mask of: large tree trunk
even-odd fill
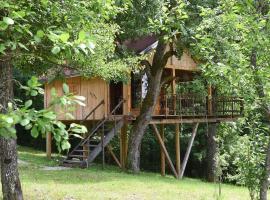
[[[149,70],[151,71],[148,75],[148,83],[147,94],[142,104],[142,107],[140,111],[140,115],[137,118],[133,126],[130,145],[130,149],[128,157],[129,168],[130,168],[136,173],[140,171],[140,155],[141,143],[145,130],[150,122],[158,97],[160,93],[162,73],[165,66],[167,62],[169,55],[165,55],[166,45],[160,40],[153,59],[153,63]]]
[[[16,139],[5,139],[2,137],[0,137],[0,154],[1,178],[3,198],[5,200],[21,200],[23,199],[21,187],[18,170],[17,162],[17,158]],[[13,99],[13,73],[12,68],[9,57],[2,57],[0,60],[0,103],[3,108],[0,111],[4,113],[8,102]]]
[[[210,123],[208,126],[207,146],[207,153],[206,157],[207,161],[207,173],[206,175],[207,181],[211,182],[215,182],[216,180],[216,175],[217,163],[216,159],[217,151],[217,143],[215,138],[217,133],[217,123]]]

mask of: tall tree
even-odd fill
[[[222,0],[216,9],[210,10],[206,8],[202,9],[202,15],[206,16],[197,30],[197,41],[195,48],[198,54],[202,56],[205,63],[202,65],[204,73],[210,80],[218,85],[222,84],[224,92],[231,91],[241,96],[245,99],[246,107],[249,107],[255,111],[260,112],[264,118],[263,123],[269,124],[269,81],[269,51],[269,1],[260,0],[256,1],[232,1]],[[267,145],[265,152],[266,157],[265,162],[265,173],[262,174],[261,181],[261,191],[260,198],[263,200],[267,199],[267,191],[269,184],[270,167],[269,166],[270,162],[269,149],[270,145]],[[269,135],[265,137],[269,138]]]
[[[192,27],[195,27],[200,21],[202,17],[198,14],[199,7],[203,5],[216,6],[216,1],[210,0],[204,1],[164,0],[143,0],[139,1],[130,1],[128,9],[116,18],[119,25],[123,33],[118,36],[121,40],[138,38],[138,37],[151,35],[157,37],[158,45],[153,53],[153,59],[152,64],[145,60],[141,62],[148,77],[148,87],[146,96],[142,103],[140,114],[137,118],[133,126],[130,144],[129,159],[129,165],[134,172],[138,172],[140,169],[140,149],[142,138],[146,128],[151,120],[152,115],[160,89],[164,80],[161,80],[164,67],[171,56],[175,55],[179,58],[181,58],[184,49],[189,46],[192,40]],[[173,46],[173,48],[165,50],[169,46]]]
[[[173,55],[181,56],[183,52],[182,40],[185,34],[185,22],[188,17],[186,10],[186,5],[185,1],[179,0],[175,0],[171,1],[167,0],[157,0],[153,1],[147,0],[141,1],[131,1],[128,9],[125,14],[118,16],[118,22],[124,33],[119,37],[122,39],[153,35],[157,38],[158,44],[154,52],[152,64],[145,60],[141,62],[144,66],[148,77],[148,85],[146,97],[144,99],[140,110],[140,114],[137,118],[133,126],[130,144],[130,149],[128,159],[131,169],[135,172],[139,172],[140,168],[140,154],[141,142],[146,128],[150,122],[151,118],[160,90],[162,83],[162,76],[163,70],[169,58]],[[173,43],[175,44],[180,44],[177,52],[175,49],[167,50],[168,45]]]
[[[103,77],[105,79],[118,79],[123,77],[122,75],[127,73],[126,65],[115,58],[114,60],[115,36],[118,27],[108,21],[120,10],[114,6],[113,1],[102,2],[98,0],[90,1],[81,1],[75,0],[63,1],[41,0],[42,1],[28,0],[19,1],[13,0],[0,0],[0,99],[1,113],[6,111],[8,102],[13,102],[13,67],[21,68],[24,71],[32,71],[39,75],[51,68],[58,72],[67,66],[78,70],[85,75],[95,75]],[[7,130],[0,127],[1,180],[3,196],[4,200],[19,200],[23,199],[17,166],[17,162],[16,139],[6,139],[9,134]]]

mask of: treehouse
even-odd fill
[[[205,84],[205,91],[200,94],[181,92],[179,85],[195,80],[200,75],[200,71],[196,62],[186,49],[180,59],[174,56],[169,59],[163,73],[163,79],[169,80],[163,84],[163,85],[152,116],[151,123],[161,147],[162,161],[162,174],[164,174],[165,166],[165,157],[176,178],[183,175],[185,167],[189,154],[199,123],[215,123],[227,121],[234,121],[242,115],[243,111],[243,102],[239,97],[219,96],[210,85]],[[116,163],[123,168],[126,166],[128,146],[127,145],[127,124],[131,125],[139,114],[142,102],[147,92],[147,75],[144,73],[132,73],[130,79],[130,83],[114,82],[109,83],[98,77],[88,79],[71,70],[65,70],[66,82],[70,88],[70,92],[74,94],[86,97],[85,107],[78,107],[73,113],[75,120],[71,121],[64,115],[59,115],[58,119],[68,124],[72,122],[82,123],[88,127],[89,133],[71,149],[64,163],[66,165],[88,166],[101,152],[103,161],[105,148],[109,151]],[[184,159],[182,169],[180,166],[180,156],[179,125],[185,123],[190,123],[194,124],[193,133],[191,139],[191,143]],[[164,124],[175,124],[176,140],[176,167],[172,162],[163,141],[164,129]],[[152,37],[147,37],[139,40],[132,40],[124,42],[126,46],[141,54],[145,54],[152,51],[156,48],[157,44],[156,40]],[[51,100],[50,89],[55,88],[59,96],[62,94],[62,87],[63,81],[57,80],[45,84],[45,106],[46,108]],[[120,132],[120,161],[116,156],[110,144],[111,139]],[[47,154],[49,158],[51,154],[51,134],[47,134]],[[157,128],[158,123],[161,127],[160,132]],[[152,60],[150,55],[149,61],[151,64]]]

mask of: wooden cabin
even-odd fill
[[[117,83],[113,82],[109,83],[98,77],[87,79],[72,71],[66,70],[66,81],[72,93],[86,97],[85,107],[78,106],[74,113],[76,123],[83,121],[85,124],[95,122],[94,126],[90,127],[89,134],[70,152],[65,164],[84,163],[89,164],[107,147],[116,162],[119,166],[124,168],[126,164],[127,150],[127,124],[132,124],[140,112],[140,107],[147,90],[147,74],[131,73],[130,82],[126,84],[121,82]],[[165,169],[164,160],[166,157],[175,176],[178,177],[181,175],[180,162],[180,157],[179,124],[186,123],[193,123],[195,133],[199,123],[214,123],[224,121],[233,121],[243,114],[243,107],[242,100],[236,97],[224,97],[214,96],[211,85],[206,86],[207,95],[201,97],[195,94],[183,95],[178,93],[176,87],[177,83],[181,82],[192,81],[200,72],[198,65],[186,49],[180,59],[174,56],[169,59],[164,71],[163,76],[173,78],[162,89],[152,117],[151,123],[154,129],[161,146],[163,157],[162,166],[163,174]],[[161,136],[158,130],[155,125],[160,123],[162,128],[166,124],[176,124],[176,148],[177,167],[173,166]],[[129,48],[135,49],[137,53],[147,53],[155,49],[157,42],[153,37],[148,37],[138,40],[128,41],[124,44]],[[55,88],[59,96],[62,94],[62,81],[57,80],[45,84],[45,108],[51,100],[50,89]],[[120,145],[121,149],[120,162],[113,152],[109,144],[110,140],[119,132],[121,133]],[[50,158],[51,150],[51,135],[47,133],[47,154]],[[99,133],[101,139],[90,149],[91,138]],[[69,124],[69,120],[63,115],[59,115],[57,118]],[[104,131],[104,123],[109,123],[113,124],[108,131]],[[103,133],[99,131],[103,126]],[[153,59],[150,56],[149,61]]]

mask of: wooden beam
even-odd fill
[[[161,155],[160,153],[161,159],[161,176],[165,176],[166,170],[166,166],[165,155],[161,147]],[[161,138],[164,144],[165,139],[164,130],[164,124],[161,124],[160,126]]]
[[[178,176],[174,166],[171,160],[167,150],[162,139],[160,134],[158,130],[156,125],[154,124],[152,124],[152,126],[154,130],[154,132],[157,138],[163,152],[164,152],[165,156],[166,159],[175,177],[177,178]]]
[[[172,71],[172,75],[173,79],[172,84],[172,93],[174,97],[173,102],[174,115],[176,115],[176,95],[175,97],[176,93],[176,79],[173,77],[176,77],[175,68],[173,68]]]
[[[108,145],[107,148],[112,157],[119,167],[122,168],[122,166],[120,162],[114,153],[112,148],[111,145]]]
[[[182,166],[182,167],[180,176],[181,180],[184,174],[187,162],[188,161],[192,146],[193,146],[193,144],[197,131],[199,123],[195,123],[197,124],[194,124],[191,137],[188,144],[187,151],[186,151]]]
[[[52,147],[52,134],[51,133],[47,133],[46,136],[46,154],[48,159],[51,159]]]
[[[151,124],[168,124],[185,123],[193,124],[196,123],[211,123],[226,122],[230,122],[237,121],[240,116],[234,116],[233,118],[230,116],[226,117],[221,117],[213,118],[211,117],[207,118],[204,116],[200,118],[180,118],[168,119],[170,118],[164,119],[165,116],[161,116],[164,118],[159,118],[161,117],[160,115],[158,120],[158,118],[153,118],[150,123]]]
[[[178,179],[180,177],[180,173],[181,171],[180,166],[181,168],[180,161],[180,126],[179,128],[180,124],[176,124],[175,127],[175,143],[176,159],[176,171],[178,175]]]

